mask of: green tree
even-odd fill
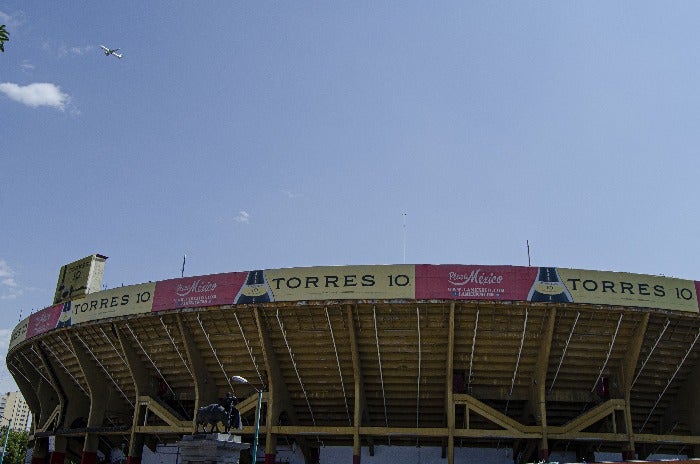
[[[3,23],[3,25],[0,25],[0,51],[4,53],[4,42],[9,41],[9,32],[7,32],[5,28],[6,27]]]
[[[7,443],[3,457],[2,464],[23,464],[25,459],[28,441],[28,433],[25,431],[17,431],[11,429],[7,438]],[[7,434],[7,426],[0,428],[0,444],[4,443],[6,432]]]

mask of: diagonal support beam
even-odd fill
[[[519,434],[531,433],[535,431],[539,431],[539,427],[535,426],[526,426],[517,421],[471,396],[467,394],[453,394],[454,402],[455,405],[465,405],[472,411],[478,414],[510,432],[515,432]]]
[[[139,405],[143,406],[174,428],[185,429],[189,431],[191,426],[191,421],[183,420],[167,409],[158,401],[152,397],[145,395],[139,396]]]
[[[236,408],[242,416],[243,415],[249,412],[254,412],[257,406],[258,398],[258,394],[256,393],[239,402],[236,406]],[[267,400],[269,396],[269,392],[263,392],[262,404],[267,404]]]
[[[549,429],[553,432],[550,435],[568,434],[580,432],[604,418],[613,414],[616,410],[623,411],[625,407],[625,401],[620,399],[611,399],[584,413],[571,421],[560,427],[552,427]]]
[[[36,432],[44,432],[48,430],[48,426],[60,415],[61,410],[61,406],[57,405],[54,409],[53,411],[48,417],[44,423],[41,427],[37,427]]]

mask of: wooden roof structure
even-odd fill
[[[126,440],[132,449],[140,443],[172,442],[193,431],[196,408],[216,402],[231,391],[238,399],[244,426],[240,433],[252,442],[258,387],[263,391],[260,437],[264,450],[273,454],[277,442],[296,442],[308,457],[320,446],[340,445],[371,448],[376,445],[441,446],[448,464],[454,461],[454,447],[512,447],[517,462],[535,461],[538,453],[575,449],[583,457],[592,450],[635,452],[643,458],[651,453],[668,452],[697,456],[700,449],[700,342],[700,319],[697,314],[646,308],[570,303],[388,299],[275,302],[208,306],[107,318],[46,332],[15,345],[8,353],[7,364],[34,416],[32,438],[64,437],[77,453],[88,440],[111,444]],[[232,382],[233,375],[244,377],[251,385]]]

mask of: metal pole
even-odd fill
[[[263,392],[262,390],[258,390],[258,399],[256,413],[255,427],[253,448],[252,455],[252,464],[255,464],[257,461],[257,452],[258,446],[259,428],[260,416],[262,400]]]
[[[530,252],[529,240],[526,240],[527,251],[528,259],[528,267],[532,266],[531,265]]]
[[[257,453],[259,433],[260,415],[261,411],[263,391],[265,390],[265,386],[259,389],[248,381],[249,380],[237,375],[231,376],[231,380],[237,383],[247,384],[257,391],[258,397],[256,412],[254,438],[253,449],[252,447],[251,458],[252,464],[255,464],[257,461]]]

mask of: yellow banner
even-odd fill
[[[156,283],[148,283],[117,288],[90,294],[85,297],[71,302],[71,310],[72,320],[70,324],[66,324],[65,321],[60,320],[58,325],[70,325],[98,319],[150,312]],[[62,320],[65,315],[61,315]]]
[[[698,302],[694,282],[689,280],[637,274],[615,272],[595,271],[557,268],[559,275],[571,294],[575,303],[584,303],[610,305],[636,306],[693,312],[698,313]]]
[[[265,282],[272,296],[271,301],[327,300],[346,299],[413,299],[415,294],[415,267],[411,265],[395,265],[375,266],[351,266],[298,268],[265,270]],[[241,291],[245,293],[245,286]]]

